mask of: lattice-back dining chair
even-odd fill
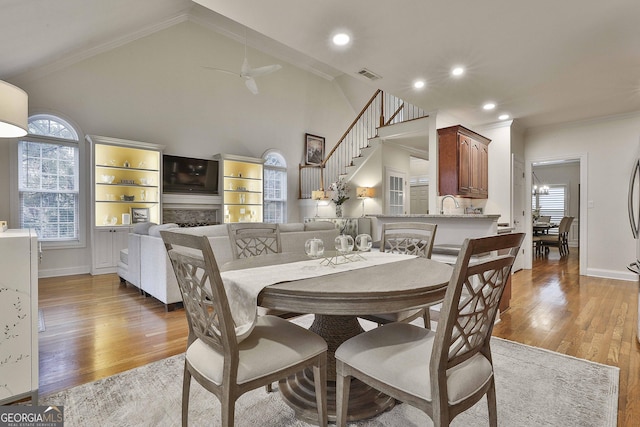
[[[274,316],[260,316],[251,333],[239,342],[219,269],[207,237],[160,231],[179,285],[188,322],[189,332],[183,381],[182,408],[182,425],[187,427],[191,377],[219,399],[222,409],[221,426],[234,426],[234,409],[237,398],[248,391],[287,377],[312,366],[320,425],[327,425],[326,378],[327,344],[321,337],[297,325]]]
[[[384,223],[382,227],[380,247],[381,252],[399,253],[403,254],[416,255],[421,257],[430,259],[432,254],[433,245],[437,228],[436,224],[417,222],[402,222],[400,223]],[[422,316],[426,328],[431,329],[430,320],[429,305],[416,309],[405,310],[400,312],[365,315],[359,317],[375,322],[379,325],[395,322],[410,322],[417,318]]]
[[[448,426],[455,417],[471,407],[486,394],[490,426],[497,427],[497,413],[493,365],[490,346],[491,335],[501,297],[525,234],[519,233],[465,240],[446,291],[439,323],[436,332],[405,323],[391,323],[358,335],[344,342],[335,352],[337,376],[337,427],[345,426],[351,378],[356,378],[392,397],[423,410],[432,419],[435,426]]]
[[[539,238],[536,241],[540,248],[544,248],[545,253],[549,253],[549,247],[557,247],[559,251],[560,256],[563,257],[569,254],[568,237],[571,225],[575,217],[566,216],[562,218],[558,227],[558,235],[549,235],[535,236]]]
[[[245,258],[273,253],[282,253],[282,246],[280,236],[280,232],[277,224],[265,223],[231,223],[228,228],[232,254],[234,259]]]

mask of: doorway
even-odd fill
[[[527,164],[526,178],[529,184],[525,186],[527,193],[527,214],[524,219],[527,224],[527,230],[532,230],[534,207],[540,209],[548,215],[555,216],[553,222],[559,222],[562,216],[574,216],[574,220],[569,233],[569,247],[577,247],[579,251],[579,266],[580,274],[585,274],[586,270],[587,248],[587,211],[586,207],[587,181],[587,156],[583,155],[531,160]],[[536,196],[532,190],[534,185],[549,187],[549,191],[554,196]],[[530,243],[524,248],[529,250],[525,268],[532,268],[533,251]],[[545,202],[549,206],[544,206]]]

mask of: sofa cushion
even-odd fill
[[[331,222],[327,221],[316,221],[312,222],[309,222],[304,224],[304,230],[306,231],[325,230],[334,229],[335,225]]]
[[[133,225],[133,233],[137,234],[148,235],[149,233],[149,228],[158,224],[151,222],[140,222],[142,223],[137,223]]]
[[[178,224],[172,223],[167,223],[159,225],[154,225],[150,227],[148,232],[149,236],[157,237],[161,237],[160,232],[160,231],[165,230],[173,229],[175,228],[179,228]]]
[[[304,224],[302,223],[288,223],[284,224],[279,224],[278,226],[281,232],[291,232],[304,231]]]

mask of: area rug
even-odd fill
[[[562,426],[601,427],[616,426],[619,376],[619,368],[587,361],[493,337],[492,347],[495,369],[499,426],[519,427]],[[79,386],[42,398],[40,405],[64,405],[65,427],[94,425],[109,426],[181,426],[181,392],[184,355],[179,355],[112,376],[96,382]],[[294,412],[283,402],[277,392],[266,393],[263,387],[242,396],[237,402],[235,414],[236,426],[304,426],[309,425],[294,418]],[[193,380],[191,388],[189,424],[195,426],[220,426],[220,406],[216,398]],[[423,412],[401,403],[391,410],[375,418],[348,425],[362,427],[383,427],[432,426],[432,422]],[[454,420],[452,426],[489,426],[486,400],[484,399]]]

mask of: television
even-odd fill
[[[219,178],[219,162],[216,160],[209,160],[168,155],[163,155],[163,193],[188,194],[219,194],[218,184]]]

